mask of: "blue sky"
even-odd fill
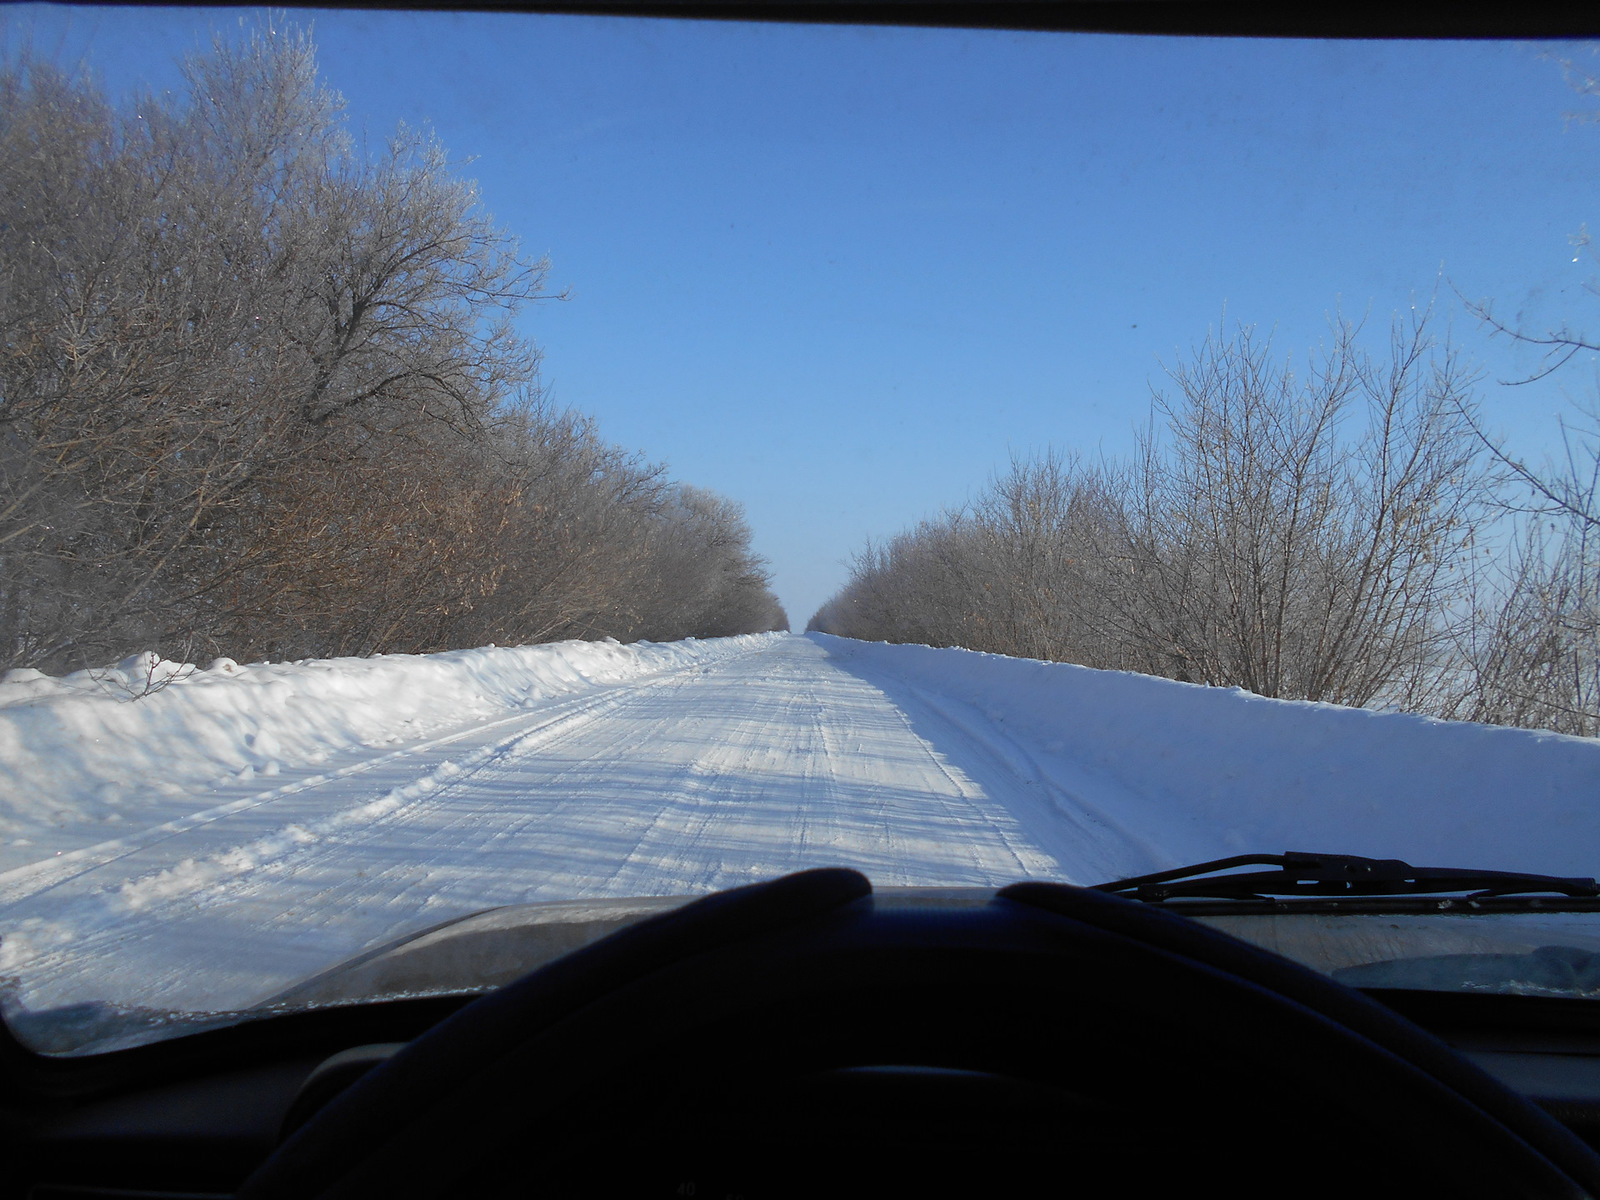
[[[1596,381],[1591,363],[1537,388],[1496,384],[1533,362],[1485,338],[1455,296],[1488,297],[1535,323],[1597,311],[1570,238],[1599,217],[1600,127],[1563,120],[1580,103],[1542,46],[1523,44],[1246,41],[721,24],[506,15],[297,11],[291,19],[314,22],[325,78],[346,96],[353,125],[379,138],[401,121],[430,124],[481,185],[489,210],[552,263],[551,283],[572,297],[525,314],[555,398],[596,416],[606,436],[743,502],[797,627],[842,582],[849,551],[963,499],[1012,453],[1053,446],[1123,453],[1162,373],[1223,316],[1274,330],[1277,350],[1302,360],[1336,310],[1366,320],[1370,346],[1381,351],[1390,315],[1436,295],[1440,326],[1482,365],[1488,421],[1534,458],[1554,449],[1557,412]],[[8,49],[23,40],[66,63],[87,59],[111,89],[176,86],[171,57],[239,19],[237,10],[15,7],[0,11]]]

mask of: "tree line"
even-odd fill
[[[787,628],[741,508],[603,441],[590,418],[555,407],[539,388],[539,351],[512,324],[517,311],[546,295],[548,263],[525,256],[429,132],[402,127],[379,148],[351,137],[338,95],[321,83],[308,34],[264,24],[185,59],[181,93],[111,103],[92,79],[19,52],[0,67],[0,666],[74,669],[148,647],[167,655],[289,658],[579,638],[666,639]]]
[[[1484,435],[1472,396],[1473,377],[1456,352],[1430,337],[1426,312],[1396,322],[1385,354],[1371,355],[1348,323],[1335,324],[1330,344],[1298,375],[1250,328],[1216,331],[1172,370],[1130,458],[1095,462],[1055,452],[1015,460],[967,503],[854,555],[846,585],[815,614],[808,628],[857,638],[950,646],[1138,672],[1281,697],[1401,710],[1600,736],[1600,510],[1596,506],[1600,413],[1569,431],[1564,460],[1549,469],[1532,469]],[[1557,351],[1586,342],[1568,330]]]

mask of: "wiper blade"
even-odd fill
[[[1242,855],[1096,885],[1094,889],[1154,903],[1180,897],[1264,900],[1275,897],[1385,896],[1469,892],[1468,899],[1546,893],[1577,897],[1600,897],[1600,885],[1592,878],[1567,878],[1515,872],[1413,866],[1398,859],[1375,859],[1349,855],[1287,852],[1281,855]],[[1251,865],[1273,865],[1279,870],[1226,874],[1213,874]]]

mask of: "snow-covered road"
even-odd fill
[[[1600,742],[1290,702],[1136,676],[945,650],[782,635],[658,646],[585,643],[289,664],[216,665],[138,700],[104,694],[104,678],[52,680],[24,672],[0,688],[0,785],[0,987],[12,1012],[91,1002],[193,1012],[248,1007],[375,944],[484,907],[545,900],[702,893],[820,864],[859,867],[877,884],[999,885],[1030,876],[1086,883],[1246,850],[1316,849],[1565,874],[1594,874],[1600,866]]]
[[[1001,884],[1024,877],[1102,875],[1119,859],[1117,834],[1091,818],[1065,822],[1036,784],[951,726],[952,736],[973,752],[954,762],[915,730],[901,698],[833,663],[819,643],[794,637],[766,640],[719,659],[577,694],[406,747],[278,775],[269,796],[231,800],[193,816],[0,876],[6,962],[31,1010],[87,999],[187,1009],[245,1006],[364,948],[415,928],[489,906],[549,899],[707,892],[813,865],[855,865],[880,884]]]

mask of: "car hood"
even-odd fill
[[[1567,994],[1600,1000],[1600,912],[1467,912],[1456,909],[1433,912],[1337,913],[1307,911],[1196,914],[1191,918],[1354,986]],[[636,922],[678,908],[697,897],[673,896],[563,901],[500,907],[450,920],[376,947],[281,991],[258,1007],[276,1009],[488,991]],[[877,888],[868,902],[879,908],[986,904],[997,888]]]
[[[6,1022],[18,1039],[39,1052],[72,1055],[90,1054],[261,1018],[317,1008],[488,992],[632,924],[686,905],[697,895],[554,901],[498,907],[456,917],[383,943],[297,982],[244,1010],[176,1013],[90,1003],[31,1013],[6,1004]],[[1558,996],[1600,1001],[1600,911],[1474,912],[1440,906],[1440,911],[1348,913],[1305,911],[1219,913],[1210,905],[1189,917],[1356,987]],[[877,888],[864,902],[879,908],[987,905],[997,888]]]

